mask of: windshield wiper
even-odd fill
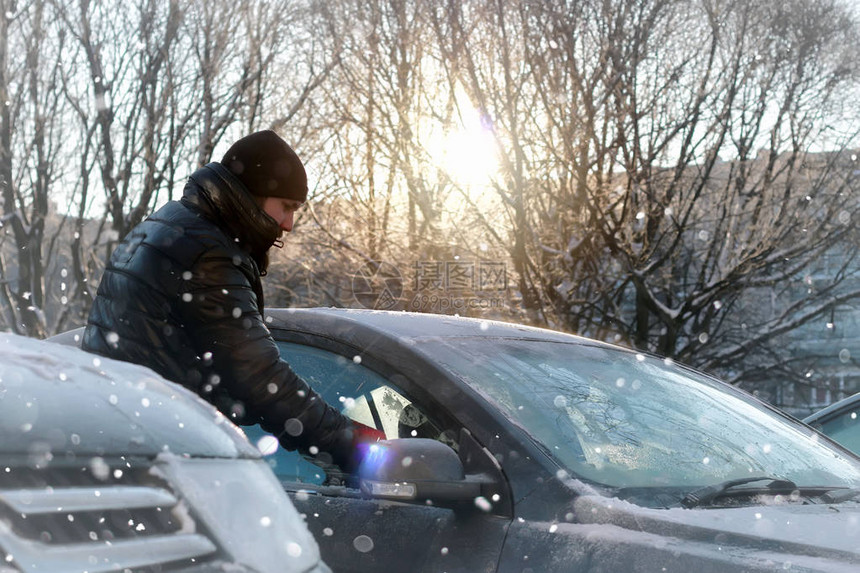
[[[697,489],[687,493],[681,501],[681,505],[687,509],[702,506],[708,504],[728,491],[736,486],[758,481],[770,481],[771,483],[767,486],[769,490],[794,490],[798,488],[792,481],[768,476],[751,477],[728,480],[712,486],[708,486]]]
[[[860,489],[856,488],[839,488],[827,492],[820,497],[821,501],[827,504],[836,504],[851,500],[856,497],[860,496]]]

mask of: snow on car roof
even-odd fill
[[[527,338],[568,342],[592,343],[593,341],[572,335],[547,329],[486,319],[414,312],[335,308],[305,308],[267,309],[267,314],[283,320],[289,325],[313,331],[326,327],[325,319],[329,319],[332,323],[351,323],[399,338],[454,337],[468,336],[518,338]]]

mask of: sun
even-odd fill
[[[465,188],[474,188],[488,185],[499,170],[499,163],[496,151],[496,145],[492,131],[482,120],[477,110],[471,109],[464,112],[458,125],[435,134],[429,141],[427,149],[432,163],[447,174],[453,183]]]

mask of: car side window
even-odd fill
[[[860,452],[860,416],[856,409],[851,409],[821,424],[821,431],[845,447],[855,452]]]
[[[297,374],[301,377],[330,404],[355,421],[382,431],[388,439],[415,437],[426,437],[448,442],[448,436],[415,404],[410,401],[401,390],[384,377],[362,365],[360,356],[349,358],[336,353],[310,346],[285,342],[277,342],[283,358]],[[306,460],[297,452],[289,452],[277,445],[277,440],[257,426],[244,427],[246,435],[264,454],[275,474],[283,481],[293,481],[321,485],[326,477],[321,468]]]

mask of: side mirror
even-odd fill
[[[420,502],[447,507],[477,506],[484,510],[507,508],[509,499],[499,468],[488,461],[484,464],[476,464],[472,461],[476,456],[475,443],[470,433],[463,431],[460,442],[460,456],[448,446],[435,440],[423,438],[412,438],[385,440],[372,444],[359,469],[360,485],[362,492],[374,498]],[[479,473],[465,474],[464,459],[470,467],[478,468]],[[480,454],[490,457],[489,452],[479,448]],[[490,471],[483,471],[482,465],[490,465]],[[468,457],[463,458],[464,450],[469,452]]]

